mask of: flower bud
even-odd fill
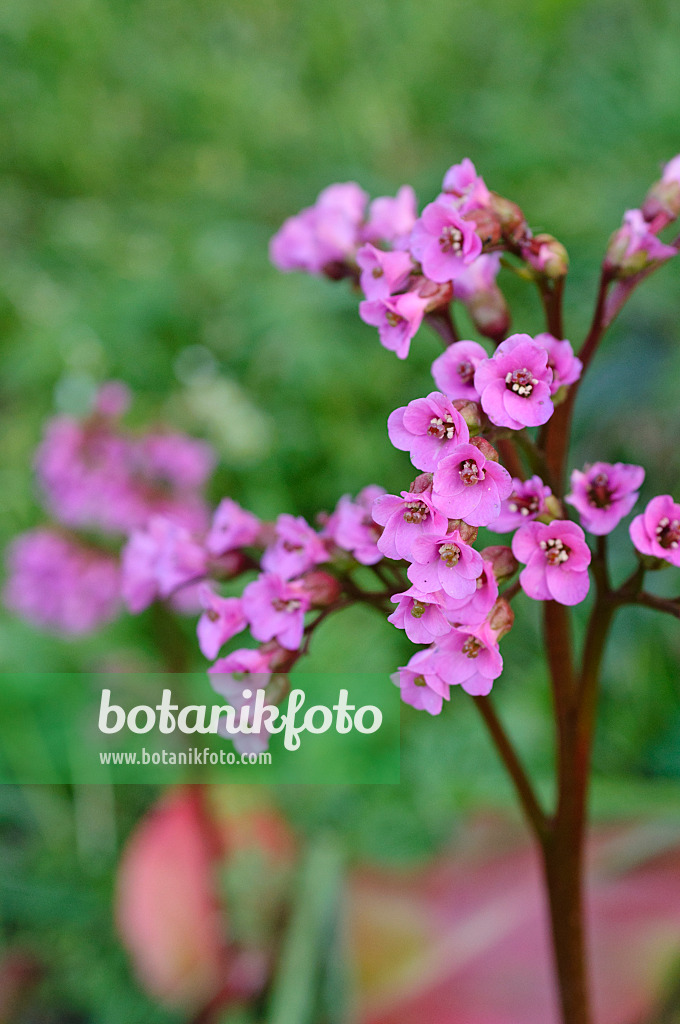
[[[490,461],[499,462],[499,457],[498,453],[488,440],[479,436],[471,437],[469,443],[478,449],[485,458]]]
[[[489,626],[496,636],[496,640],[500,640],[505,634],[509,632],[513,625],[515,616],[513,611],[508,601],[501,597],[499,597],[489,613],[488,618]]]
[[[475,326],[480,334],[491,339],[496,342],[502,341],[508,334],[511,322],[510,313],[504,296],[499,288],[495,287],[474,292],[464,304]]]
[[[541,515],[537,517],[539,521],[547,524],[551,522],[555,519],[565,519],[565,514],[563,506],[559,499],[555,495],[551,494],[544,499],[543,506],[544,509]]]
[[[483,419],[481,407],[479,403],[464,399],[455,399],[452,403],[455,409],[461,414],[469,429],[470,433],[477,433],[481,428]]]
[[[473,210],[465,215],[464,220],[474,223],[476,232],[485,246],[496,246],[501,240],[503,232],[501,222],[497,213],[492,209],[485,207],[485,208]]]
[[[478,535],[478,528],[470,525],[460,519],[450,519],[448,522],[448,533],[458,529],[463,542],[470,545],[474,544]]]
[[[317,608],[326,607],[336,602],[341,595],[341,587],[339,581],[332,575],[321,570],[305,573],[301,580],[304,590],[310,598],[312,606]]]
[[[253,562],[242,550],[233,550],[226,553],[209,561],[207,569],[207,574],[212,578],[218,581],[226,581],[234,578],[253,566]]]
[[[481,554],[484,560],[492,563],[495,579],[499,582],[506,580],[512,577],[519,567],[519,563],[515,558],[510,547],[503,545],[492,545],[482,550]]]
[[[271,705],[278,706],[283,702],[290,692],[290,681],[287,673],[279,672],[273,674],[265,689],[265,703]]]
[[[529,228],[521,208],[516,204],[492,191],[490,195],[490,208],[499,219],[504,239],[515,245],[520,243],[530,236]]]
[[[269,669],[273,672],[286,672],[290,670],[300,656],[300,651],[291,651],[281,647],[276,640],[272,640],[260,645],[259,649],[262,654],[268,657],[269,661]]]
[[[409,488],[409,492],[414,494],[421,493],[429,489],[432,483],[433,477],[433,473],[421,473],[414,479]]]
[[[655,221],[655,230],[660,230],[680,215],[680,182],[676,180],[665,181],[662,179],[653,185],[646,197],[641,210],[646,221]]]
[[[566,248],[555,238],[548,234],[539,234],[528,240],[526,244],[522,246],[522,256],[533,269],[544,276],[554,279],[563,277],[568,273],[569,259]]]
[[[428,299],[428,304],[425,310],[426,314],[442,306],[448,306],[453,297],[453,285],[450,281],[443,284],[439,284],[432,281],[425,277],[420,277],[415,279],[416,283],[415,291],[424,299]]]

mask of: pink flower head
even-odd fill
[[[471,444],[461,444],[452,453],[441,460],[434,475],[433,486],[433,500],[435,508],[449,518],[458,518],[473,526],[485,526],[497,519],[501,509],[501,503],[512,491],[512,480],[508,472],[499,463],[487,458],[477,447]]]
[[[500,269],[500,252],[490,254],[482,254],[459,275],[454,282],[454,298],[466,303],[480,292],[488,291],[496,287],[496,279]]]
[[[348,494],[341,497],[334,512],[323,530],[323,535],[331,538],[338,547],[353,554],[357,561],[365,565],[374,565],[384,557],[376,544],[383,530],[373,519],[372,510],[375,500],[386,492],[379,485],[369,485],[360,492],[353,501]]]
[[[408,355],[411,341],[421,325],[429,300],[413,290],[402,294],[378,300],[365,300],[359,303],[359,315],[365,323],[377,327],[381,343],[387,349],[395,352],[398,358],[405,359]]]
[[[536,426],[547,422],[553,412],[551,397],[552,371],[548,366],[548,353],[545,347],[535,342],[528,334],[517,334],[511,336],[499,345],[492,358],[480,364],[475,372],[474,385],[480,396],[482,407],[494,424],[518,430],[525,426]]]
[[[180,489],[198,489],[204,486],[215,468],[216,457],[213,449],[205,442],[177,433],[150,433],[139,439],[135,456],[140,471],[146,478],[155,478],[161,483]]]
[[[405,286],[413,266],[409,253],[402,251],[383,251],[368,243],[360,248],[356,255],[356,261],[361,271],[360,284],[367,300],[386,299]]]
[[[498,596],[498,584],[493,569],[493,564],[485,559],[481,573],[476,580],[476,588],[472,595],[461,599],[447,598],[445,610],[448,621],[455,626],[463,625],[477,626],[484,621],[494,604]]]
[[[448,346],[445,350],[432,364],[432,374],[438,388],[452,400],[459,399],[474,401],[478,400],[479,396],[474,385],[474,378],[477,367],[489,358],[483,346],[473,341],[461,341]]]
[[[224,498],[219,504],[214,514],[211,526],[206,539],[206,547],[211,555],[218,557],[228,552],[254,544],[257,540],[261,529],[260,520],[253,514],[245,510],[237,503],[229,498]]]
[[[474,165],[469,158],[465,158],[460,164],[453,165],[446,173],[443,182],[443,192],[449,194],[460,202],[465,210],[483,208],[489,203],[490,193],[483,180],[477,173]]]
[[[475,230],[474,224],[465,220],[453,206],[442,201],[435,201],[424,208],[422,215],[415,225],[411,235],[410,250],[414,257],[421,263],[425,276],[436,283],[444,283],[453,280],[481,254],[482,242]]]
[[[411,186],[405,185],[398,190],[396,197],[378,197],[370,203],[368,220],[363,230],[363,237],[372,242],[385,242],[397,248],[403,248],[407,245],[411,231],[417,218],[416,196]]]
[[[439,661],[435,649],[429,648],[415,653],[406,666],[401,667],[391,676],[392,682],[400,688],[402,701],[419,710],[424,710],[433,715],[440,714],[444,700],[449,700],[449,686],[442,678],[439,671]]]
[[[278,516],[276,523],[274,544],[267,548],[261,560],[262,567],[266,572],[273,573],[284,579],[291,579],[302,574],[316,565],[328,561],[329,557],[327,549],[322,539],[303,517],[296,517],[285,513]]]
[[[546,511],[545,501],[552,493],[550,488],[536,475],[524,481],[517,478],[512,479],[513,489],[508,498],[502,502],[500,517],[488,526],[493,532],[502,533],[509,532],[526,523],[534,520]]]
[[[115,558],[50,529],[36,529],[20,535],[14,539],[7,552],[8,578],[5,585],[4,600],[7,606],[31,624],[69,636],[83,635],[93,631],[113,619],[120,609],[120,570]]]
[[[206,574],[207,556],[205,550],[185,527],[164,517],[154,516],[144,529],[133,531],[122,552],[122,595],[132,613],[139,613],[157,598],[168,598],[179,588],[201,579]]]
[[[520,573],[520,582],[525,593],[534,600],[553,600],[566,605],[574,605],[583,601],[588,593],[590,583],[587,569],[591,559],[591,552],[585,541],[583,530],[577,524],[564,520],[555,520],[548,524],[533,521],[521,527],[513,537],[512,548],[514,556],[527,567]]]
[[[604,535],[610,533],[617,525],[634,507],[645,475],[645,470],[641,466],[618,463],[614,465],[600,462],[585,467],[584,471],[574,470],[571,475],[572,492],[564,499],[578,510],[583,527],[594,535]]]
[[[441,589],[450,597],[457,599],[471,598],[477,588],[477,580],[483,568],[483,557],[468,544],[464,542],[458,529],[438,536],[424,536],[415,540],[412,547],[414,562],[409,566],[407,574],[412,584],[424,593],[438,593]]]
[[[554,374],[549,388],[552,396],[562,387],[570,385],[580,378],[582,370],[582,361],[574,355],[573,348],[568,340],[560,340],[548,333],[541,333],[535,336],[534,341],[544,347],[548,353],[548,367]]]
[[[469,429],[464,419],[446,396],[438,392],[432,392],[425,398],[413,400],[405,407],[401,407],[391,413],[388,419],[388,434],[393,445],[400,450],[409,451],[413,466],[427,472],[433,472],[441,459],[458,444],[469,441]]]
[[[487,622],[477,626],[454,628],[438,643],[438,670],[443,679],[451,685],[459,685],[468,693],[475,696],[484,696],[490,692],[494,681],[501,674],[503,667],[503,660],[498,648],[498,642]]]
[[[451,628],[443,612],[445,597],[444,593],[424,593],[412,586],[409,590],[395,595],[390,599],[399,605],[387,620],[398,628],[405,630],[407,636],[413,643],[428,644],[447,633]]]
[[[677,254],[675,247],[662,243],[651,230],[641,210],[633,209],[625,212],[622,226],[612,235],[607,249],[606,262],[610,267],[620,270],[625,274],[633,274],[645,268],[650,262],[667,260]]]
[[[377,547],[386,557],[397,560],[401,559],[412,560],[412,549],[414,541],[422,535],[438,535],[445,534],[448,526],[447,517],[434,507],[431,488],[418,492],[402,491],[400,496],[386,494],[379,496],[374,502],[372,512],[373,520],[385,528],[377,542]]]
[[[214,592],[208,584],[201,584],[199,592],[199,599],[204,610],[197,623],[197,632],[200,650],[209,661],[215,659],[223,645],[246,627],[247,623],[239,597],[224,598]]]
[[[634,518],[630,526],[630,536],[635,547],[640,553],[668,561],[676,567],[680,567],[680,504],[676,503],[670,495],[661,495],[652,499],[643,513]]]
[[[368,199],[367,195],[357,184],[350,183],[332,185],[321,192],[314,206],[304,209],[297,215],[287,219],[270,242],[270,258],[278,268],[285,271],[302,270],[316,274],[322,273],[335,263],[342,263],[353,258],[359,239],[359,229]]]
[[[289,650],[297,650],[302,642],[304,627],[304,617],[311,604],[309,596],[300,582],[289,582],[271,573],[264,573],[245,587],[242,597],[243,609],[249,624],[252,635],[259,641],[277,640],[281,646]]]

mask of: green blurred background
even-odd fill
[[[396,490],[410,478],[407,457],[389,446],[384,423],[390,410],[430,388],[429,365],[439,350],[436,337],[423,329],[406,364],[381,348],[345,286],[276,271],[268,264],[267,240],[280,224],[332,181],[356,180],[375,196],[412,182],[422,203],[435,196],[448,165],[470,155],[490,187],[520,203],[533,227],[560,237],[572,257],[567,297],[567,336],[578,343],[590,315],[600,254],[625,208],[639,204],[662,163],[680,151],[680,7],[671,0],[547,0],[314,2],[304,0],[6,0],[0,7],[0,249],[0,504],[0,542],[41,521],[30,465],[45,417],[57,410],[82,411],[95,383],[115,376],[129,383],[136,397],[133,420],[164,420],[213,442],[221,457],[213,498],[229,493],[264,517],[285,511],[310,515],[374,480]],[[0,795],[0,940],[36,943],[54,970],[45,986],[45,1020],[122,1022],[170,1019],[139,994],[111,932],[109,892],[119,844],[155,793],[126,787],[96,796],[63,790],[4,790]],[[334,827],[356,858],[425,858],[451,838],[471,807],[513,807],[512,795],[462,693],[437,721],[405,709],[402,787],[283,792],[280,800],[303,833]],[[678,487],[680,417],[680,274],[672,264],[643,286],[611,333],[580,396],[574,466],[596,458],[641,462],[648,468],[643,498]],[[676,814],[680,766],[679,638],[674,624],[641,611],[622,614],[608,655],[596,755],[595,811],[601,816],[649,812]],[[547,693],[536,631],[536,609],[521,600],[518,626],[503,644],[508,667],[496,689],[501,706],[532,768],[549,790],[552,750]],[[87,640],[71,644],[41,635],[3,614],[0,623],[0,666],[6,670],[78,670],[108,660],[156,658],[149,618],[122,621]],[[312,663],[389,671],[407,655],[401,636],[370,613],[351,612],[320,635]],[[518,330],[542,329],[537,299],[520,282],[503,278]],[[631,557],[624,528],[614,546],[618,572],[626,573]]]

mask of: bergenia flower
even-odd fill
[[[439,462],[433,481],[433,502],[436,509],[451,519],[461,519],[473,526],[485,526],[497,519],[501,509],[501,503],[512,492],[512,480],[508,472],[499,463],[488,458],[474,444],[461,444],[454,451]]]
[[[357,561],[365,565],[374,565],[384,557],[376,544],[383,530],[372,518],[372,509],[376,498],[385,494],[385,489],[377,485],[369,485],[361,491],[353,501],[349,495],[342,496],[322,532],[322,536],[330,538],[340,548],[353,554]]]
[[[475,225],[463,219],[453,205],[442,201],[436,201],[425,207],[411,234],[410,249],[413,256],[421,263],[425,276],[434,282],[443,283],[454,280],[481,254],[482,242],[475,230]]]
[[[670,495],[661,495],[652,499],[643,513],[634,518],[630,526],[630,536],[635,547],[641,554],[653,556],[667,561],[676,567],[680,567],[680,504],[676,503]]]
[[[211,555],[218,557],[228,552],[254,544],[257,540],[261,529],[260,520],[253,514],[245,510],[237,503],[229,498],[224,498],[219,504],[214,514],[211,526],[206,539],[206,548]]]
[[[424,593],[436,593],[442,590],[449,596],[455,599],[471,598],[477,588],[477,580],[483,568],[483,560],[479,552],[463,541],[459,530],[455,530],[438,536],[424,536],[415,540],[412,547],[413,563],[409,566],[407,574],[412,584]]]
[[[438,643],[438,657],[437,666],[440,676],[451,685],[459,685],[468,693],[475,696],[485,696],[491,691],[494,681],[501,674],[503,667],[503,660],[498,648],[498,642],[487,622],[478,626],[454,628]]]
[[[498,585],[491,562],[484,560],[481,574],[476,579],[476,588],[472,595],[459,599],[448,598],[446,602],[445,613],[449,622],[454,626],[462,625],[477,626],[483,622],[495,603],[499,593]]]
[[[424,710],[433,715],[441,713],[443,701],[449,699],[450,686],[442,679],[439,670],[441,661],[433,647],[415,653],[406,666],[401,667],[391,677],[392,682],[400,688],[402,700],[416,709]]]
[[[483,180],[477,173],[474,165],[469,158],[465,158],[460,164],[453,165],[445,174],[442,187],[443,191],[458,201],[465,210],[482,208],[486,206],[490,198],[490,193]]]
[[[277,640],[281,646],[289,650],[297,650],[302,642],[304,627],[304,617],[311,605],[311,601],[300,581],[289,582],[271,573],[264,573],[245,587],[242,597],[243,610],[250,626],[250,630],[254,638],[260,641]]]
[[[584,471],[574,470],[571,475],[572,490],[565,500],[578,510],[583,528],[596,535],[609,534],[632,509],[636,502],[646,473],[641,466],[618,463],[614,464],[598,462],[585,467]]]
[[[548,350],[525,334],[514,334],[501,343],[492,357],[479,365],[475,373],[474,385],[480,396],[481,405],[493,424],[518,430],[525,426],[537,426],[547,422],[553,412],[551,397],[552,371],[548,366]]]
[[[676,255],[677,251],[675,247],[663,243],[651,230],[641,210],[633,209],[625,212],[622,226],[611,236],[604,263],[609,267],[620,272],[625,276],[637,273],[654,261],[664,261]]]
[[[438,389],[453,400],[458,399],[477,401],[479,396],[474,385],[474,378],[477,367],[489,358],[485,349],[479,343],[467,340],[454,343],[447,347],[443,353],[434,360],[431,370]]]
[[[319,274],[330,270],[334,264],[340,264],[353,259],[359,240],[359,229],[364,217],[368,196],[356,183],[351,182],[331,185],[320,193],[314,205],[287,219],[270,241],[270,259],[282,271],[303,270],[313,274]]]
[[[446,533],[448,526],[447,516],[434,507],[431,487],[418,492],[402,491],[400,496],[385,494],[378,497],[374,502],[372,513],[374,520],[385,528],[377,543],[377,547],[386,557],[397,560],[402,559],[412,561],[412,547],[415,540],[422,535],[437,535]]]
[[[548,353],[548,367],[552,370],[553,378],[550,387],[551,395],[555,395],[560,388],[572,384],[579,379],[582,371],[582,361],[574,353],[571,344],[568,340],[560,340],[548,333],[541,333],[535,336],[534,341],[544,347]]]
[[[235,597],[224,598],[214,592],[208,584],[201,584],[199,591],[199,598],[204,611],[197,622],[197,632],[199,647],[204,656],[210,660],[215,659],[223,645],[240,632],[246,628],[247,622],[240,599]]]
[[[512,478],[512,491],[508,498],[502,502],[500,515],[493,523],[489,524],[489,529],[498,533],[510,532],[527,522],[533,521],[546,511],[545,501],[552,493],[550,488],[536,475],[524,481],[518,478]]]
[[[179,588],[200,580],[205,576],[207,565],[207,552],[186,528],[164,517],[154,516],[145,528],[132,533],[122,552],[122,595],[132,613],[139,613],[157,598],[168,598]]]
[[[534,600],[553,600],[565,605],[575,605],[584,600],[588,592],[590,583],[588,572],[591,556],[583,531],[578,525],[566,520],[554,520],[549,524],[531,522],[521,527],[513,537],[512,548],[514,556],[526,566],[520,574],[520,583],[526,594]]]
[[[261,560],[261,566],[267,572],[273,573],[284,579],[291,579],[298,576],[317,565],[329,560],[328,552],[323,540],[302,516],[297,517],[284,513],[277,517],[275,528],[275,542],[265,550]]]
[[[361,271],[360,284],[367,300],[386,299],[405,286],[412,270],[412,261],[408,253],[403,251],[385,251],[378,249],[371,244],[366,244],[359,249],[356,255],[356,261]]]
[[[394,595],[391,600],[398,603],[397,609],[388,617],[388,621],[398,628],[405,630],[407,636],[413,643],[428,644],[447,633],[451,628],[443,612],[446,596],[442,590],[438,593],[423,593],[414,586],[407,591]]]
[[[398,190],[396,197],[378,197],[371,202],[367,222],[362,230],[362,236],[369,242],[386,242],[398,249],[406,247],[413,227],[417,218],[417,206],[415,193],[411,186],[405,185]]]
[[[413,465],[426,472],[433,472],[441,459],[457,445],[469,441],[469,430],[465,421],[446,396],[438,392],[432,392],[425,398],[415,400],[391,413],[388,419],[388,432],[390,440],[396,448],[409,452]]]
[[[381,344],[390,351],[394,351],[398,358],[404,359],[408,356],[411,341],[421,325],[429,300],[413,290],[404,293],[378,300],[365,300],[359,303],[359,315],[365,323],[377,327]]]

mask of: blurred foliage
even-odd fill
[[[118,376],[134,388],[137,421],[166,420],[213,441],[222,459],[213,497],[229,493],[265,517],[284,510],[312,516],[373,480],[398,489],[409,474],[407,459],[386,442],[387,412],[427,389],[438,340],[423,330],[406,365],[381,348],[343,285],[276,273],[267,260],[267,240],[281,222],[333,181],[357,180],[375,196],[411,181],[424,203],[437,192],[445,168],[469,154],[491,187],[522,204],[533,227],[550,231],[565,243],[573,260],[567,295],[567,335],[577,342],[589,319],[599,255],[625,208],[639,204],[661,163],[679,151],[680,7],[671,0],[488,0],[316,2],[301,0],[6,0],[0,7],[2,150],[0,154],[0,318],[1,542],[42,519],[29,467],[43,419],[55,409],[80,410],[97,382]],[[154,793],[127,789],[96,795],[63,791],[8,791],[1,794],[0,910],[3,941],[28,944],[48,964],[40,1020],[122,1023],[167,1019],[139,995],[112,936],[110,897],[116,848]],[[510,792],[468,702],[459,693],[437,721],[405,708],[402,787],[283,791],[282,802],[302,830],[336,829],[354,856],[399,859],[424,856],[441,847],[479,800],[513,807]],[[643,498],[678,486],[680,283],[677,266],[668,266],[642,288],[609,337],[579,398],[575,466],[588,458],[642,462],[649,472]],[[621,616],[608,654],[597,749],[595,804],[600,815],[670,810],[677,801],[680,749],[677,627],[638,610]],[[497,689],[501,708],[548,795],[553,748],[535,608],[520,598],[517,627],[504,643],[507,669]],[[106,663],[154,665],[157,656],[151,616],[124,620],[87,641],[65,644],[2,616],[0,658],[7,669],[73,669]],[[328,626],[313,654],[314,664],[389,670],[407,654],[401,636],[371,613],[351,612]],[[539,305],[516,279],[505,280],[519,330],[540,329]],[[625,574],[630,557],[623,528],[614,546],[616,573]],[[659,575],[658,588],[672,587],[671,573]]]

